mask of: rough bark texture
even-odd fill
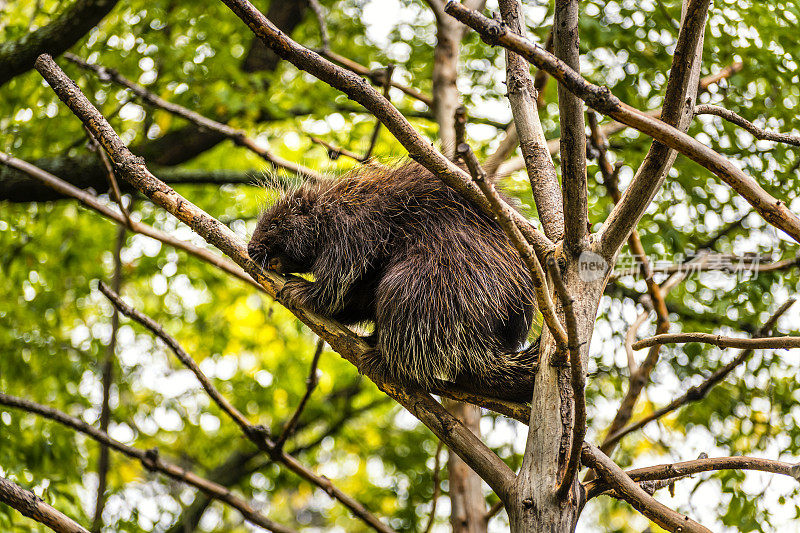
[[[525,457],[517,479],[513,498],[507,505],[512,532],[543,532],[562,533],[574,530],[582,502],[578,487],[577,479],[565,502],[557,501],[556,490],[569,452],[570,432],[573,417],[569,368],[563,354],[557,354],[552,336],[545,329],[541,342],[540,364],[536,378]],[[573,302],[580,343],[580,353],[584,368],[600,298],[606,283],[606,277],[596,280],[584,281],[578,258],[572,253],[567,253],[558,260],[565,284],[570,294],[579,295]]]

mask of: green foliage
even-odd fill
[[[245,73],[240,67],[254,37],[222,3],[178,0],[135,0],[120,3],[72,52],[117,70],[164,98],[248,131],[280,156],[335,173],[355,167],[343,157],[332,163],[308,133],[360,153],[367,147],[376,120],[332,88],[282,62],[275,72]],[[101,394],[100,375],[110,333],[111,308],[95,287],[112,275],[115,226],[71,201],[0,206],[0,390],[61,409],[90,423],[97,423]],[[301,399],[316,340],[288,311],[208,265],[140,236],[127,236],[123,253],[123,297],[173,333],[227,397],[253,421],[278,431]],[[422,529],[430,509],[436,438],[328,349],[320,362],[320,382],[287,449],[403,532]],[[800,454],[796,354],[758,352],[705,398],[624,439],[614,459],[625,465],[694,458],[701,450],[713,455],[751,454],[787,458]],[[111,435],[140,449],[157,447],[164,457],[204,474],[238,453],[253,452],[237,430],[209,400],[169,351],[139,326],[123,319],[115,354]],[[800,92],[797,2],[715,1],[706,31],[703,76],[742,60],[743,71],[710,88],[699,101],[721,104],[759,124],[785,132],[795,127]],[[645,110],[660,106],[680,18],[679,0],[581,2],[582,71],[591,81],[609,86],[623,101]],[[741,199],[700,166],[681,157],[638,228],[646,251],[669,262],[681,262],[730,222],[745,221],[714,244],[715,252],[771,254],[776,259],[797,255],[797,245],[775,234]],[[98,444],[60,426],[19,411],[0,409],[0,472],[86,525],[92,521]],[[397,0],[386,11],[402,15],[387,23],[375,0],[324,1],[333,50],[372,68],[396,64],[396,78],[430,95],[435,23],[423,1]],[[800,283],[797,269],[755,275],[693,275],[668,296],[683,331],[753,331]],[[88,155],[82,127],[33,71],[0,88],[0,149],[25,159]],[[628,385],[623,335],[642,307],[632,300],[645,291],[643,282],[627,277],[611,283],[601,307],[593,342],[588,391],[590,439],[598,442]],[[261,456],[251,458],[231,486],[245,497],[260,502],[270,518],[294,527],[361,531],[367,528],[322,492]],[[138,463],[113,453],[105,518],[108,531],[166,530],[197,496],[191,490],[146,471]],[[771,510],[763,496],[769,478],[727,472],[678,482],[674,504],[708,524],[743,531],[772,531]],[[704,118],[694,121],[689,133],[727,156],[798,212],[800,150],[758,140],[726,122]],[[145,146],[187,123],[134,101],[128,92],[59,61],[131,146]],[[471,115],[502,123],[510,119],[503,80],[504,54],[469,32],[463,43],[459,87]],[[663,350],[650,392],[638,404],[634,419],[653,411],[730,360],[734,351],[690,344]],[[246,236],[270,194],[249,186],[185,186],[178,191]],[[1,11],[0,41],[18,38],[61,11],[63,2],[12,2]],[[647,524],[624,504],[598,498],[581,523],[605,531],[641,531]],[[526,430],[500,417],[485,416],[488,443],[515,468],[520,464]],[[264,169],[263,160],[224,142],[184,165],[196,169]],[[610,138],[612,158],[621,162],[621,184],[626,186],[650,146],[650,139],[628,130]],[[136,218],[188,240],[192,232],[142,198],[135,198],[132,210]],[[589,163],[590,221],[597,230],[612,208],[595,161]],[[432,142],[437,130],[424,105],[392,90],[392,100]],[[246,531],[238,514],[215,503],[199,527],[205,531]],[[493,126],[471,124],[469,132],[478,155],[491,154],[501,135]],[[553,15],[539,3],[531,3],[528,34],[543,44]],[[550,82],[541,116],[548,138],[559,136],[555,83]],[[518,173],[503,183],[531,217],[536,217],[526,177]],[[317,23],[308,12],[292,36],[312,48],[321,45]],[[402,148],[383,127],[374,154],[383,161],[404,156]],[[31,523],[0,504],[0,530],[32,531]],[[799,490],[780,484],[780,507],[790,515]],[[799,328],[796,320],[780,322],[783,334]]]

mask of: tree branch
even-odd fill
[[[293,414],[290,418],[284,425],[280,434],[275,441],[274,447],[277,452],[282,450],[287,439],[294,433],[299,419],[311,395],[316,388],[318,382],[317,371],[318,363],[324,347],[324,341],[319,339],[314,353],[308,376],[306,380],[306,391]]]
[[[135,157],[122,142],[107,122],[49,56],[41,56],[37,61],[37,68],[59,97],[100,141],[114,163],[121,177],[133,185],[154,202],[178,218],[236,262],[275,298],[287,279],[273,272],[264,271],[248,256],[245,244],[228,228],[155,178],[140,159]],[[426,393],[417,389],[404,389],[395,384],[382,381],[378,376],[370,375],[373,381],[426,425],[484,479],[501,498],[507,497],[514,480],[514,473],[504,462]],[[362,370],[361,360],[372,349],[366,342],[338,323],[282,301],[287,308],[346,359]]]
[[[662,334],[640,340],[633,344],[633,349],[638,350],[649,347],[671,343],[684,344],[682,343],[696,342],[710,344],[724,348],[761,349],[777,349],[800,348],[800,337],[789,336],[762,338],[738,338],[706,333],[691,332],[692,333]]]
[[[671,412],[689,403],[703,399],[707,395],[709,390],[722,381],[737,367],[748,359],[753,353],[753,349],[745,349],[730,362],[717,370],[700,384],[689,388],[686,393],[676,398],[663,407],[658,409],[651,414],[608,435],[602,443],[602,447],[609,449],[621,440],[626,435],[643,427],[652,421],[658,419]],[[795,299],[789,299],[775,311],[756,333],[756,337],[764,336],[773,328],[778,319],[782,315],[795,303]]]
[[[707,104],[695,106],[694,112],[695,116],[705,114],[718,116],[732,123],[741,127],[753,135],[756,139],[772,141],[788,144],[796,146],[800,146],[800,135],[775,132],[760,128],[754,124],[734,112],[719,106]]]
[[[558,85],[559,118],[561,130],[561,158],[563,209],[565,214],[564,225],[564,248],[574,253],[581,251],[588,232],[588,195],[586,171],[586,137],[583,101],[562,84]],[[555,6],[553,27],[554,45],[554,55],[578,75],[580,71],[579,46],[579,0],[555,0]]]
[[[554,242],[562,239],[564,234],[564,207],[559,184],[554,165],[547,148],[547,144],[538,113],[537,98],[538,94],[530,75],[528,63],[516,53],[506,50],[506,82],[514,123],[514,129],[507,132],[505,143],[516,138],[521,148],[539,218],[546,236]],[[521,7],[518,0],[501,0],[499,5],[504,22],[515,33],[523,36],[523,26],[521,22]],[[498,149],[500,156],[495,156],[488,174],[493,175],[501,161],[502,151]]]
[[[556,497],[563,500],[572,488],[573,483],[580,468],[580,456],[586,432],[585,379],[585,366],[580,354],[581,342],[579,337],[578,326],[573,305],[573,300],[566,287],[555,259],[551,256],[547,261],[547,267],[555,289],[562,304],[567,331],[570,369],[570,381],[573,395],[574,415],[570,448],[563,476],[556,489]]]
[[[582,453],[582,458],[585,464],[599,473],[600,477],[626,501],[646,517],[669,531],[678,531],[690,533],[712,533],[708,529],[697,523],[686,516],[675,511],[657,501],[624,472],[621,468],[595,446],[585,443]]]
[[[26,490],[5,478],[0,477],[0,501],[15,509],[25,516],[45,525],[57,533],[89,533],[88,531],[70,518],[46,503],[31,492]]]

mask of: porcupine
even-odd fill
[[[349,176],[308,183],[284,194],[261,215],[247,249],[253,260],[283,274],[313,274],[313,282],[292,275],[280,294],[295,304],[348,325],[372,322],[375,330],[368,339],[374,348],[363,361],[367,368],[400,382],[416,384],[429,390],[442,380],[451,381],[475,393],[523,402],[531,400],[535,365],[538,358],[538,340],[522,351],[534,315],[533,286],[528,270],[498,224],[420,165],[411,162],[390,168],[367,165]]]

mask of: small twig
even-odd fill
[[[502,501],[503,500],[499,500],[493,504],[487,512],[485,516],[484,521],[487,523],[503,509],[505,505]]]
[[[364,163],[363,156],[343,148],[339,147],[320,138],[315,136],[309,135],[309,139],[313,142],[321,145],[327,149],[329,159],[335,161],[341,156],[347,157],[359,162]]]
[[[101,292],[105,295],[119,312],[139,323],[163,341],[173,352],[183,365],[187,367],[196,377],[208,395],[226,414],[240,426],[245,433],[251,432],[253,427],[244,415],[239,411],[218,391],[192,358],[171,335],[167,334],[161,326],[151,318],[128,305],[122,300],[120,296],[107,286],[104,282],[100,281],[98,287]]]
[[[72,53],[65,53],[63,57],[83,69],[95,72],[102,81],[110,81],[127,88],[144,101],[153,106],[185,119],[203,128],[217,132],[231,140],[236,144],[250,150],[275,167],[281,168],[313,180],[322,180],[322,175],[316,171],[280,157],[260,146],[242,130],[234,128],[226,124],[216,121],[184,107],[167,101],[143,87],[128,79],[115,70],[102,66],[89,63]]]
[[[624,472],[615,462],[593,445],[585,443],[582,452],[582,458],[585,464],[596,471],[604,481],[626,501],[645,516],[663,528],[669,531],[679,531],[687,533],[712,533],[708,529],[682,514],[677,512],[657,501]]]
[[[129,213],[122,200],[121,192],[115,175],[113,167],[107,155],[89,130],[84,127],[88,137],[90,145],[93,151],[98,154],[106,171],[106,177],[109,184],[113,199],[119,207],[120,211],[125,219],[125,227],[132,230],[133,226]]]
[[[745,349],[730,362],[717,370],[699,385],[689,388],[686,393],[676,398],[663,407],[658,409],[649,415],[636,422],[626,426],[609,435],[603,442],[603,446],[612,446],[628,434],[642,428],[650,422],[658,419],[693,401],[698,401],[705,397],[710,389],[723,380],[737,367],[748,359],[753,353],[753,349]],[[789,299],[775,311],[756,333],[756,338],[768,334],[780,317],[795,303],[795,299]]]
[[[692,332],[690,333],[662,334],[640,340],[633,345],[634,350],[670,343],[682,344],[692,342],[706,343],[725,348],[777,349],[800,348],[800,336],[790,336],[763,338],[737,338],[705,333]]]
[[[435,515],[439,496],[441,492],[440,479],[440,467],[441,453],[443,446],[443,442],[439,440],[435,454],[435,457],[433,471],[433,493],[431,501],[431,508],[426,526],[423,531],[425,533],[430,533],[435,519]]]
[[[309,0],[309,4],[317,20],[320,32],[320,37],[322,42],[323,50],[327,52],[330,48],[330,41],[327,24],[325,18],[325,13],[323,8],[320,4],[318,0]]]
[[[379,134],[381,128],[381,124],[380,120],[377,120],[367,149],[362,157],[362,161],[366,161],[369,160],[376,144]],[[394,64],[389,63],[385,70],[385,78],[383,84],[383,95],[389,102],[390,100],[391,79],[395,68]]]
[[[800,146],[800,135],[770,131],[759,127],[734,112],[719,106],[708,104],[703,104],[695,107],[694,112],[695,116],[705,114],[718,116],[732,123],[741,127],[750,133],[757,139],[778,142],[796,146]]]
[[[324,347],[324,341],[320,339],[317,344],[310,368],[309,374],[306,380],[306,391],[291,418],[285,423],[279,436],[275,441],[274,448],[277,452],[282,450],[287,439],[294,433],[298,421],[311,395],[315,389],[318,383],[317,371],[318,363]]]
[[[571,489],[580,466],[580,455],[586,431],[585,380],[585,375],[580,350],[581,345],[572,297],[568,292],[555,259],[551,256],[547,261],[547,266],[552,282],[562,304],[568,337],[568,345],[570,369],[570,381],[573,393],[574,415],[571,444],[563,476],[556,487],[556,496],[559,500],[563,500]]]
[[[158,453],[158,449],[143,450],[124,444],[112,438],[106,433],[76,418],[55,409],[24,399],[0,393],[0,404],[39,415],[75,430],[129,457],[139,460],[144,468],[160,472],[175,480],[194,486],[213,498],[225,503],[238,510],[247,521],[277,533],[296,533],[293,529],[274,522],[257,511],[246,501],[235,495],[227,488],[200,476],[184,468],[165,461]],[[84,529],[68,531],[79,531],[83,533]]]
[[[555,313],[554,307],[546,281],[546,276],[537,256],[533,249],[521,232],[510,213],[511,208],[507,204],[503,204],[493,184],[486,179],[486,175],[470,146],[461,139],[457,139],[456,153],[465,163],[473,179],[489,202],[492,211],[497,221],[521,256],[530,272],[539,309],[558,346],[563,350],[567,344],[567,334]],[[464,110],[460,107],[456,112],[456,123],[465,122]],[[462,137],[465,130],[464,126],[458,126],[456,130],[458,135]]]
[[[57,533],[90,533],[86,529],[56,509],[46,503],[33,493],[17,485],[4,477],[0,477],[0,502],[1,502],[18,511],[23,515],[45,525]]]
[[[346,57],[335,53],[330,50],[319,51],[320,55],[333,62],[355,73],[368,78],[376,85],[383,85],[382,70],[372,70]],[[391,86],[398,89],[408,96],[424,103],[431,109],[433,106],[432,98],[424,94],[412,87],[406,86],[397,82],[391,82]]]

